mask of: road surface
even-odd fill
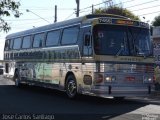
[[[60,91],[47,89],[38,87],[31,87],[25,86],[22,88],[16,88],[11,80],[5,79],[0,75],[0,119],[6,120],[13,119],[31,119],[60,120],[58,119],[71,120],[73,119],[78,120],[90,120],[88,119],[97,120],[105,120],[109,119],[114,120],[160,120],[160,100],[156,99],[154,100],[139,98],[128,98],[122,101],[118,101],[113,99],[92,97],[80,95],[76,100],[72,100],[68,99],[65,93]]]

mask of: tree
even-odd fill
[[[98,9],[95,10],[95,14],[99,14],[103,13],[112,14],[124,16],[130,18],[134,20],[140,20],[138,16],[134,15],[130,10],[120,7],[116,6],[110,6],[110,7],[103,9],[102,8]]]
[[[157,16],[156,16],[152,22],[152,25],[155,26],[160,26],[160,15],[159,15]]]
[[[18,9],[20,5],[20,3],[18,2],[13,1],[15,0],[0,0],[0,32],[3,31],[8,32],[11,28],[7,22],[2,18],[6,17],[11,16],[12,13],[16,18],[20,16],[21,14],[18,10]]]

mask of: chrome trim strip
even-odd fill
[[[93,25],[88,25],[80,27],[81,28],[91,27]]]

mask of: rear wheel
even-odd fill
[[[76,80],[74,76],[75,75],[69,75],[67,78],[65,88],[66,86],[66,92],[68,97],[72,99],[76,97],[77,93],[77,87]]]

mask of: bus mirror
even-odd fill
[[[88,34],[85,35],[84,45],[86,46],[90,46],[90,35]]]

